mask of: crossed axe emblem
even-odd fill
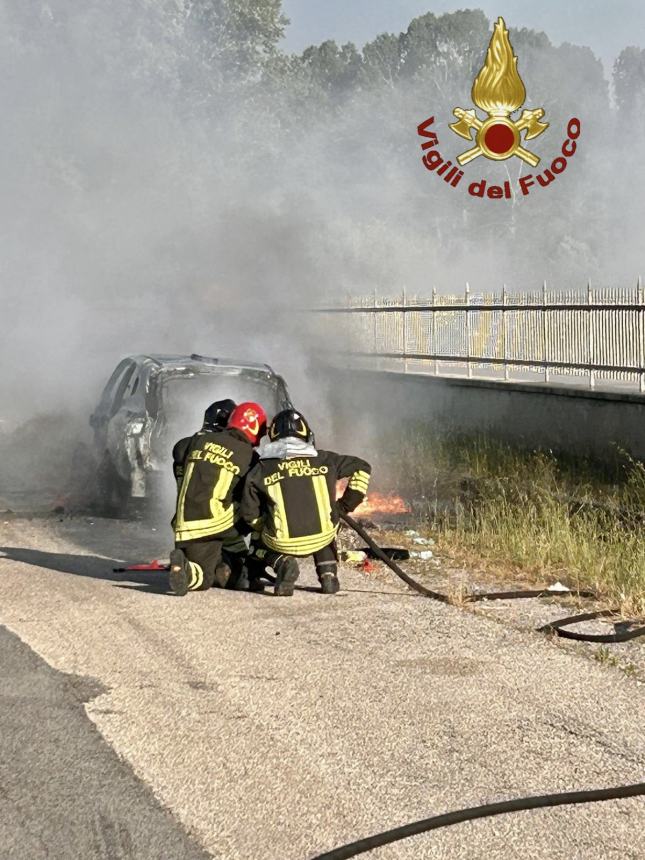
[[[544,115],[544,109],[524,110],[519,120],[514,121],[505,113],[492,114],[484,121],[480,120],[473,109],[465,110],[456,107],[453,112],[459,121],[450,124],[450,128],[461,137],[473,142],[472,131],[476,132],[474,140],[476,145],[458,156],[457,161],[463,166],[482,154],[494,160],[503,160],[515,155],[533,167],[539,163],[539,157],[521,145],[521,133],[525,130],[525,141],[535,138],[547,130],[549,123],[539,122]]]

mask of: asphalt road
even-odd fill
[[[291,600],[213,590],[179,599],[165,593],[165,578],[157,574],[111,574],[115,561],[164,557],[168,536],[130,523],[76,519],[55,522],[13,520],[0,526],[0,624],[17,634],[38,657],[5,633],[0,639],[2,665],[0,797],[21,797],[21,812],[4,800],[0,805],[0,823],[13,842],[0,841],[0,857],[199,857],[193,837],[214,857],[235,860],[303,860],[348,841],[434,813],[521,795],[637,782],[645,775],[645,687],[615,669],[581,657],[542,638],[423,598],[354,571],[343,571],[341,594],[327,598],[308,589],[316,582],[310,569]],[[645,858],[645,801],[633,800],[530,812],[466,824],[401,842],[367,855],[379,858],[583,860]],[[71,813],[81,851],[62,849],[65,822]],[[95,836],[102,825],[113,841],[107,847]],[[3,856],[7,844],[32,847]],[[52,839],[50,854],[38,853]]]
[[[0,799],[0,856],[15,860],[39,858],[145,858],[176,857],[205,860],[209,855],[190,840],[172,815],[161,807],[150,788],[135,776],[128,764],[120,759],[87,716],[82,704],[104,691],[95,683],[53,670],[15,635],[0,627]]]

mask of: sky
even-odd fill
[[[400,32],[405,30],[411,19],[429,11],[438,14],[464,8],[481,8],[491,20],[502,15],[510,28],[526,27],[545,31],[555,44],[565,41],[591,47],[609,69],[621,49],[629,44],[645,47],[645,3],[641,0],[570,0],[564,4],[561,0],[545,0],[530,2],[526,0],[480,0],[470,3],[447,0],[283,0],[283,10],[292,21],[286,33],[285,48],[297,52],[309,45],[330,39],[340,42],[352,41],[360,47],[381,32]]]

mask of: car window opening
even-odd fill
[[[260,403],[270,418],[281,408],[278,389],[276,381],[270,378],[263,380],[238,373],[228,374],[202,373],[189,378],[184,376],[171,377],[162,383],[161,398],[162,406],[160,412],[164,417],[164,433],[175,441],[183,436],[191,435],[202,426],[204,410],[213,402],[220,399],[231,398],[237,402],[252,401]]]

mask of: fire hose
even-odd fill
[[[345,860],[365,852],[418,834],[472,820],[525,810],[628,798],[645,795],[645,782],[628,785],[591,790],[548,794],[520,798],[463,809],[423,819],[358,840],[316,856],[311,860]]]
[[[526,810],[572,805],[645,796],[645,783],[640,783],[606,788],[523,797],[457,810],[416,821],[360,839],[315,856],[311,860],[345,860],[371,850],[426,832],[472,820]],[[605,643],[623,642],[645,635],[645,627],[604,635],[584,634],[562,629],[570,625],[616,614],[616,610],[602,610],[567,617],[540,627],[538,632],[553,632],[567,639]],[[348,514],[342,514],[341,518],[367,545],[375,557],[379,559],[412,589],[421,595],[445,604],[452,602],[448,595],[429,589],[401,569],[391,557],[376,543],[362,526]],[[547,589],[474,594],[467,597],[468,602],[492,600],[534,598],[554,595]],[[168,566],[155,562],[123,568],[114,568],[115,572],[129,570],[167,570]],[[582,597],[595,597],[592,591],[568,590],[567,594]]]
[[[554,633],[563,638],[579,641],[603,643],[621,643],[645,635],[645,626],[608,634],[587,634],[568,630],[563,628],[582,622],[615,615],[618,610],[601,610],[572,616],[551,622],[539,628],[539,632]],[[375,556],[385,564],[403,581],[411,588],[422,596],[448,604],[452,602],[449,596],[427,588],[401,569],[392,558],[385,553],[375,542],[361,524],[348,514],[342,514],[341,518],[367,545]],[[476,602],[509,599],[520,599],[553,596],[554,592],[543,589],[502,592],[479,593],[467,596],[464,602]],[[592,591],[568,590],[567,595],[590,598],[595,596]]]
[[[610,644],[624,642],[645,635],[645,626],[608,634],[589,634],[572,631],[564,628],[583,622],[616,615],[618,610],[599,610],[597,611],[571,616],[554,621],[538,628],[538,632],[551,633],[570,640]],[[407,574],[396,564],[395,560],[378,546],[365,529],[350,514],[340,514],[343,520],[367,545],[375,557],[382,561],[404,582],[413,590],[425,597],[447,604],[452,602],[448,595],[429,589]],[[535,598],[553,596],[554,592],[547,589],[529,590],[480,593],[466,596],[465,601],[470,603],[486,601]],[[113,568],[113,572],[163,570],[169,570],[168,566],[156,560],[146,564],[138,564],[125,567]],[[596,597],[593,592],[567,589],[566,595],[588,598]],[[276,581],[266,571],[263,575],[271,581]]]
[[[412,822],[344,845],[316,856],[311,860],[345,860],[371,850],[426,832],[472,820],[526,810],[588,803],[645,796],[645,783],[641,783],[597,789],[557,793],[519,798],[457,810]],[[427,588],[404,572],[373,540],[363,527],[350,516],[346,514],[341,517],[366,543],[373,553],[410,587],[423,596],[445,603],[450,603],[449,596]],[[623,633],[606,636],[593,636],[560,630],[565,625],[613,614],[612,610],[569,617],[540,628],[541,632],[551,630],[568,638],[599,642],[621,642],[645,634],[645,627]],[[527,598],[548,595],[548,590],[535,591],[502,592],[474,595],[470,600]],[[588,592],[568,592],[580,596],[594,596]]]

